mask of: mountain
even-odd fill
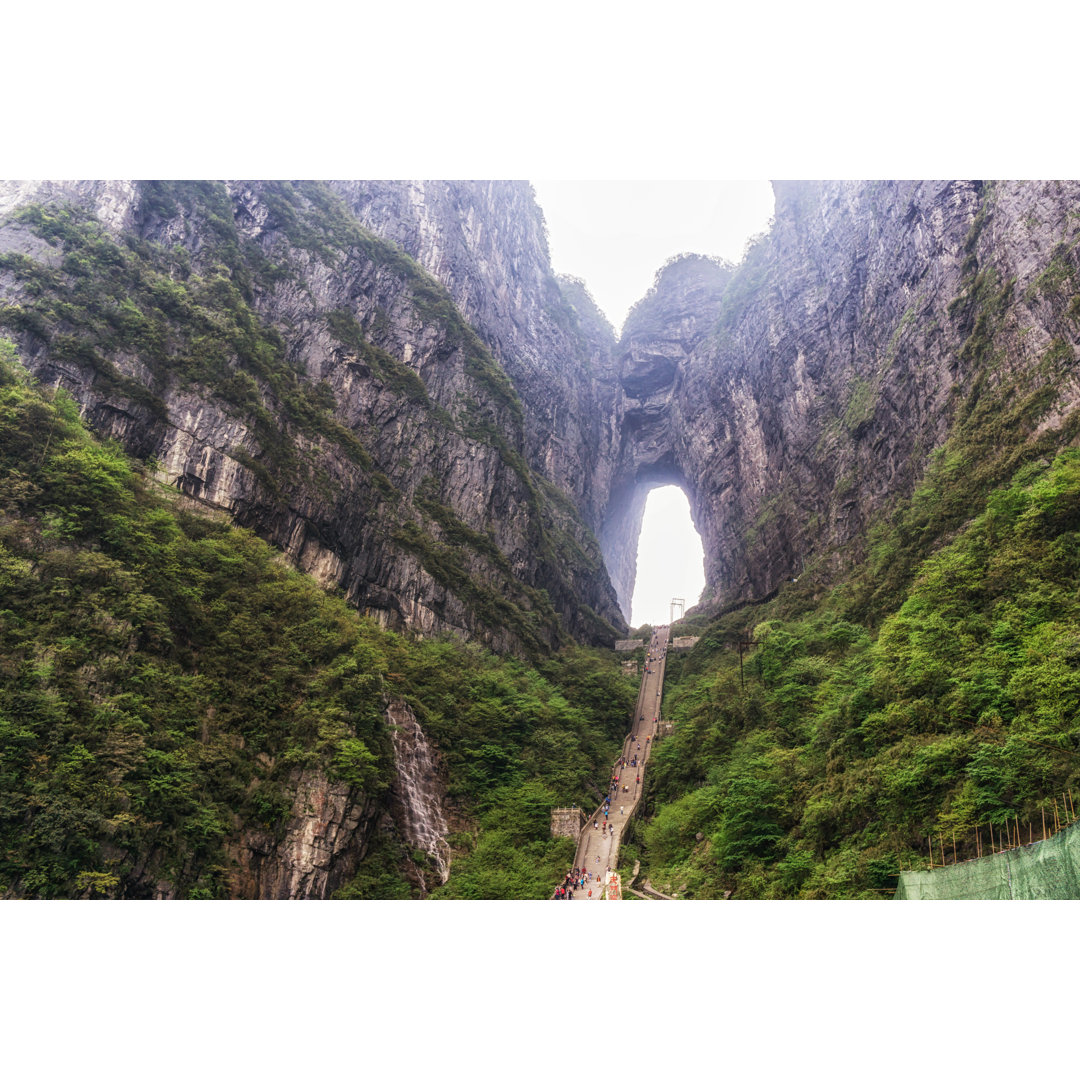
[[[1027,531],[999,533],[1012,558],[1070,585],[1074,567],[1026,544],[1038,514],[1047,542],[1072,535],[1070,450],[1080,429],[1076,368],[1080,312],[1080,185],[1074,182],[777,182],[775,222],[736,266],[695,254],[670,260],[616,338],[581,282],[553,274],[542,214],[527,182],[112,182],[0,183],[0,330],[37,389],[10,375],[13,417],[51,416],[66,449],[26,434],[5,449],[7,572],[25,591],[5,685],[17,703],[21,678],[32,679],[39,783],[15,732],[9,776],[21,794],[5,810],[12,837],[64,805],[63,822],[15,854],[10,886],[23,896],[49,850],[48,895],[394,895],[400,887],[491,896],[484,860],[536,847],[515,888],[527,896],[557,859],[544,837],[546,808],[588,798],[590,774],[616,736],[626,690],[611,661],[575,652],[625,635],[646,492],[661,482],[685,489],[705,548],[706,592],[689,622],[704,633],[695,653],[671,667],[676,736],[658,750],[639,851],[656,878],[686,873],[696,895],[866,895],[941,820],[972,822],[1036,807],[1043,788],[996,784],[1016,764],[987,766],[985,743],[1022,737],[1059,746],[1064,705],[1032,704],[1019,689],[1038,627],[1069,627],[1072,610],[1006,590],[986,546],[987,515],[1023,503]],[[119,751],[128,720],[90,737],[91,717],[121,712],[121,672],[147,649],[181,686],[198,685],[201,623],[154,621],[107,647],[125,660],[106,678],[92,658],[103,625],[144,626],[125,606],[87,598],[83,644],[55,669],[62,619],[38,591],[102,552],[103,597],[130,589],[172,612],[176,596],[204,594],[197,563],[214,547],[211,606],[223,604],[233,527],[247,528],[342,602],[299,622],[351,627],[334,650],[294,656],[280,678],[299,716],[335,683],[329,672],[363,640],[376,677],[338,686],[356,715],[293,740],[285,710],[273,735],[255,718],[213,721],[245,684],[218,672],[197,724],[189,732],[156,697],[129,761]],[[930,691],[904,673],[938,632],[897,653],[912,606],[941,603],[961,621],[947,624],[968,649]],[[227,620],[239,629],[281,584],[255,550]],[[295,625],[283,616],[251,641],[253,670],[267,669]],[[888,809],[900,759],[934,791]],[[79,825],[70,779],[79,769],[100,798],[93,824]],[[139,506],[162,523],[181,578],[161,568]],[[1010,650],[981,699],[967,679],[1008,638]],[[750,639],[757,689],[736,688],[735,638]],[[1051,786],[1074,778],[1056,759],[1027,763]],[[859,776],[871,810],[840,791],[843,771]],[[452,687],[431,671],[435,656],[465,673]],[[948,594],[925,595],[940,566],[950,565]],[[585,714],[558,695],[570,685],[591,702]],[[214,786],[229,769],[246,778],[246,790]],[[939,775],[924,763],[945,745],[952,756]],[[126,490],[113,519],[94,509]],[[830,859],[855,866],[841,889]],[[236,628],[215,663],[246,642]],[[165,808],[146,791],[183,791]],[[54,732],[48,700],[65,702]],[[962,622],[983,603],[984,627]],[[162,484],[173,501],[149,507]],[[164,760],[169,783],[149,783]]]
[[[1079,186],[1074,182],[776,183],[776,218],[770,233],[758,238],[736,270],[694,256],[676,261],[660,273],[652,291],[631,313],[616,351],[622,388],[620,453],[602,535],[609,568],[632,566],[644,484],[660,481],[683,485],[704,544],[708,609],[764,598],[816,560],[849,567],[864,555],[867,528],[883,511],[910,494],[948,435],[963,423],[991,460],[998,449],[1032,458],[1075,434]],[[613,570],[623,608],[633,577]]]
[[[573,636],[610,643],[624,625],[588,526],[591,493],[558,481],[585,474],[571,465],[582,445],[579,423],[599,427],[585,372],[590,355],[565,329],[576,317],[547,266],[542,232],[502,229],[500,256],[529,279],[490,282],[474,329],[445,288],[397,244],[365,229],[337,192],[324,184],[147,184],[7,185],[0,206],[13,208],[0,231],[0,321],[19,346],[21,358],[44,384],[63,387],[79,401],[93,427],[144,460],[156,459],[163,479],[281,547],[296,564],[390,627],[463,633],[503,650],[546,650]],[[489,213],[513,216],[523,189],[495,190]],[[495,271],[470,248],[463,259],[472,273]],[[472,277],[446,277],[468,297]],[[534,392],[526,404],[506,372]]]
[[[1080,786],[1076,644],[1080,610],[1077,348],[1080,326],[1080,190],[1075,183],[777,184],[777,221],[733,273],[708,336],[683,326],[687,283],[717,274],[692,262],[679,277],[666,270],[630,322],[635,337],[622,343],[624,374],[638,351],[657,373],[659,411],[669,410],[672,472],[682,477],[703,536],[711,592],[694,621],[703,636],[691,654],[669,666],[664,708],[674,733],[656,749],[643,818],[628,839],[641,873],[664,893],[701,898],[883,898],[893,895],[900,871],[962,861],[1040,838],[1075,817],[1071,796]]]

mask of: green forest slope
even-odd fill
[[[671,663],[664,705],[676,733],[657,747],[647,795],[649,811],[626,855],[640,855],[655,886],[698,897],[878,897],[892,893],[899,869],[928,866],[927,837],[943,837],[950,862],[954,836],[959,859],[975,856],[974,830],[1020,820],[1022,840],[1040,835],[1041,813],[1061,793],[1080,786],[1080,450],[1052,445],[1071,440],[1073,426],[1028,437],[1022,402],[1004,392],[962,420],[911,499],[875,531],[867,561],[841,584],[820,588],[813,567],[768,605],[730,613],[713,623],[692,653]],[[735,641],[744,634],[757,639],[741,684]]]
[[[572,854],[572,844],[548,837],[551,806],[594,798],[589,785],[615,755],[636,691],[609,655],[571,647],[531,668],[454,640],[413,641],[384,631],[286,565],[279,553],[246,531],[188,508],[113,445],[103,444],[86,430],[70,397],[35,387],[4,342],[0,366],[0,897],[149,896],[150,880],[168,882],[181,898],[228,897],[232,868],[226,850],[245,829],[281,836],[293,802],[289,784],[299,767],[315,768],[387,808],[395,768],[384,712],[388,694],[408,701],[442,754],[456,832],[454,869],[441,895],[544,897]],[[380,831],[355,879],[340,896],[405,898],[416,894],[423,858],[406,850],[396,833]]]

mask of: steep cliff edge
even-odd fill
[[[998,446],[1027,446],[1037,456],[1036,436],[1067,442],[1074,435],[1079,314],[1077,303],[1080,185],[1069,183],[778,183],[775,224],[731,274],[698,258],[681,259],[658,275],[654,292],[633,311],[618,347],[624,426],[614,484],[601,535],[621,603],[629,593],[644,491],[660,479],[684,486],[705,548],[708,607],[763,598],[816,559],[845,566],[862,553],[867,525],[911,491],[947,435],[965,423],[971,432],[967,466],[988,462]],[[989,432],[993,412],[1006,429]]]
[[[508,181],[406,182],[349,181],[332,184],[365,227],[399,245],[441,282],[512,381],[524,407],[525,455],[530,464],[570,496],[594,531],[598,529],[607,500],[612,452],[618,441],[618,430],[611,422],[618,394],[617,370],[611,356],[615,336],[579,281],[558,278],[551,269],[543,216],[529,183]]]
[[[0,186],[3,320],[38,375],[77,394],[96,427],[142,456],[155,456],[182,491],[228,510],[389,626],[458,630],[502,649],[551,647],[565,631],[587,640],[608,641],[630,609],[644,496],[658,482],[684,485],[704,544],[708,606],[761,598],[812,562],[857,559],[868,523],[911,490],[954,424],[991,395],[1030,405],[1014,422],[1032,432],[1056,428],[1072,413],[1077,326],[1069,290],[1077,276],[1076,183],[777,183],[776,223],[735,269],[698,256],[675,259],[632,313],[618,345],[579,281],[557,280],[550,268],[542,217],[528,184],[508,182],[340,182],[331,185],[83,183]],[[94,213],[108,228],[24,207],[66,198]]]
[[[389,626],[464,632],[500,649],[549,649],[567,638],[609,641],[623,624],[595,541],[574,502],[530,466],[527,457],[548,462],[553,477],[574,472],[536,441],[543,426],[441,285],[397,246],[363,229],[334,192],[321,184],[87,183],[0,188],[0,205],[10,210],[0,232],[0,322],[17,341],[24,360],[45,384],[63,386],[79,400],[93,426],[141,457],[157,459],[167,480],[282,547],[301,568],[344,590],[351,603]],[[564,316],[568,311],[552,278],[549,297]]]

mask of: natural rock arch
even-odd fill
[[[683,415],[684,405],[679,392],[683,367],[704,334],[715,324],[716,314],[732,271],[726,264],[701,256],[684,256],[670,262],[659,272],[654,288],[630,313],[616,352],[621,392],[618,411],[619,447],[599,538],[605,561],[623,613],[629,620],[636,577],[638,543],[647,495],[656,487],[674,484],[688,497],[692,520],[705,548],[707,588],[718,579],[714,545],[705,542],[711,521],[702,511],[697,468],[688,436],[689,428]]]

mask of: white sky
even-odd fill
[[[552,263],[557,272],[584,278],[589,291],[618,333],[629,309],[651,286],[656,272],[670,256],[686,252],[723,257],[736,264],[740,260],[748,238],[766,229],[775,206],[771,186],[766,180],[656,180],[640,179],[598,180],[532,180],[547,222]]]
[[[691,521],[688,498],[680,488],[672,485],[652,489],[647,498],[639,542],[636,584],[632,602],[631,626],[667,624],[670,617],[670,602],[673,597],[683,597],[686,611],[696,603],[705,584],[702,543]]]

